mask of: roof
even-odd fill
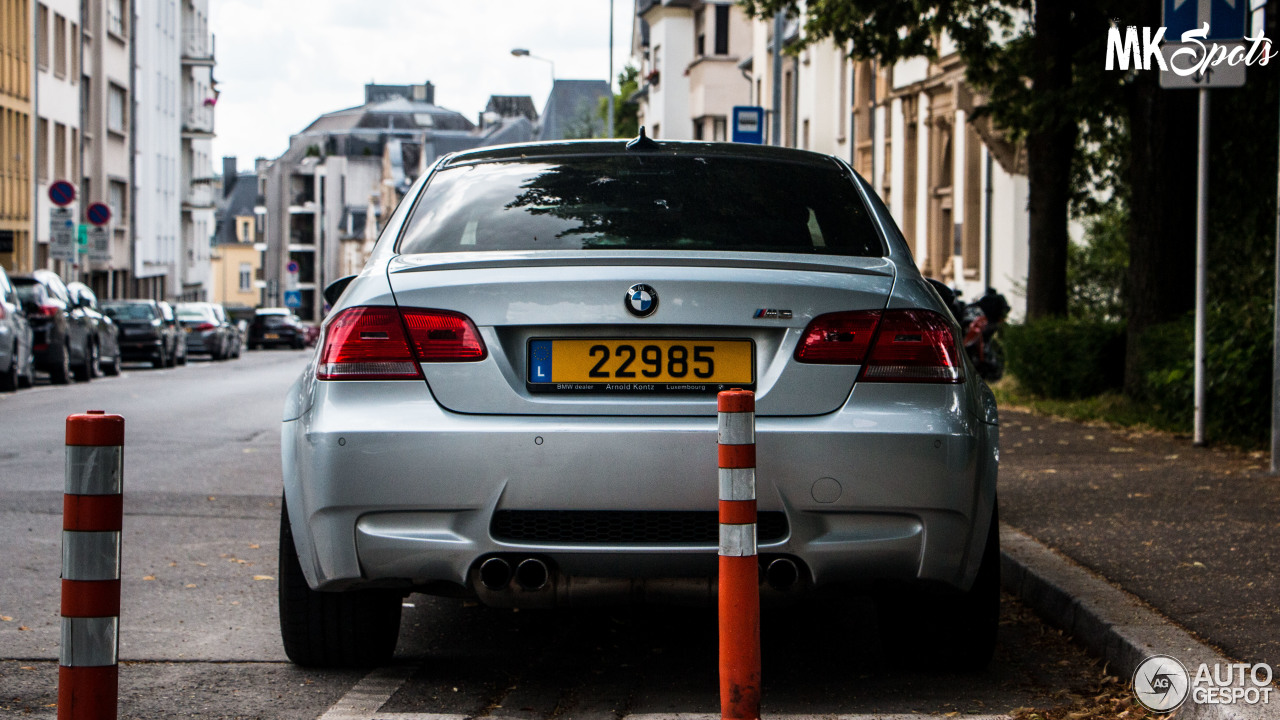
[[[336,111],[319,116],[299,134],[337,133],[362,129],[421,130],[459,130],[468,131],[474,129],[474,124],[460,113],[425,102],[418,102],[401,97],[394,97],[361,106]]]
[[[839,162],[830,155],[785,147],[721,142],[675,141],[664,140],[650,141],[652,149],[628,150],[629,139],[612,140],[571,140],[555,142],[535,142],[476,149],[459,153],[448,159],[447,166],[478,162],[499,162],[515,160],[533,160],[580,155],[623,155],[631,153],[665,156],[733,157],[807,164],[829,164]]]
[[[559,140],[568,138],[601,137],[605,134],[605,122],[598,111],[600,99],[606,98],[611,91],[610,84],[603,80],[556,80],[543,111],[541,124],[537,136],[539,140]]]
[[[242,172],[231,178],[232,186],[229,193],[218,201],[214,216],[218,220],[216,244],[233,244],[238,242],[235,223],[228,220],[240,216],[252,216],[258,199],[258,185],[256,172]],[[223,183],[228,182],[225,177]]]
[[[485,109],[485,113],[495,113],[504,118],[522,116],[536,122],[538,118],[538,114],[531,97],[526,95],[513,96],[491,95]]]

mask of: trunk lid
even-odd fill
[[[398,306],[462,312],[474,322],[489,352],[484,361],[422,363],[422,370],[435,397],[443,407],[459,413],[530,415],[715,415],[715,391],[723,387],[755,387],[759,415],[794,416],[832,413],[847,400],[860,366],[801,364],[792,357],[808,321],[826,312],[883,309],[891,292],[896,270],[887,258],[827,257],[781,254],[688,252],[646,253],[595,250],[580,252],[439,253],[401,256],[391,260],[387,273]],[[641,318],[627,309],[632,287],[642,283],[656,296],[656,310]],[[530,382],[554,368],[558,375],[552,383]],[[594,370],[609,377],[581,383]],[[657,373],[658,381],[648,382],[645,372]],[[635,379],[621,380],[628,367]],[[554,351],[555,365],[545,356]]]

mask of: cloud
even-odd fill
[[[215,155],[237,155],[246,168],[255,156],[276,157],[287,148],[289,136],[303,129],[320,114],[362,104],[364,83],[407,84],[430,80],[436,87],[436,103],[475,118],[492,94],[530,95],[540,109],[550,89],[551,68],[545,61],[511,56],[510,50],[519,46],[553,62],[557,79],[607,79],[609,1],[614,2],[614,74],[620,72],[627,59],[633,6],[632,0],[469,0],[460,4],[430,0],[383,0],[375,3],[346,0],[218,0],[210,4],[211,28],[216,36],[217,67],[215,73],[221,94],[217,105]]]

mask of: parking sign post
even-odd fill
[[[759,575],[757,553],[755,470],[754,392],[734,389],[720,392],[718,398],[719,556],[719,584],[718,589],[720,692],[723,720],[755,720],[759,719],[761,664],[759,597]]]

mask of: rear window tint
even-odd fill
[[[103,310],[107,315],[120,320],[150,320],[157,317],[157,309],[148,304],[138,304],[131,303],[127,304],[105,304]]]
[[[836,165],[790,163],[741,158],[650,155],[586,156],[526,161],[482,163],[445,168],[435,173],[413,210],[398,247],[401,253],[536,250],[667,250],[776,252],[855,256],[882,256],[885,249],[851,178]]]

